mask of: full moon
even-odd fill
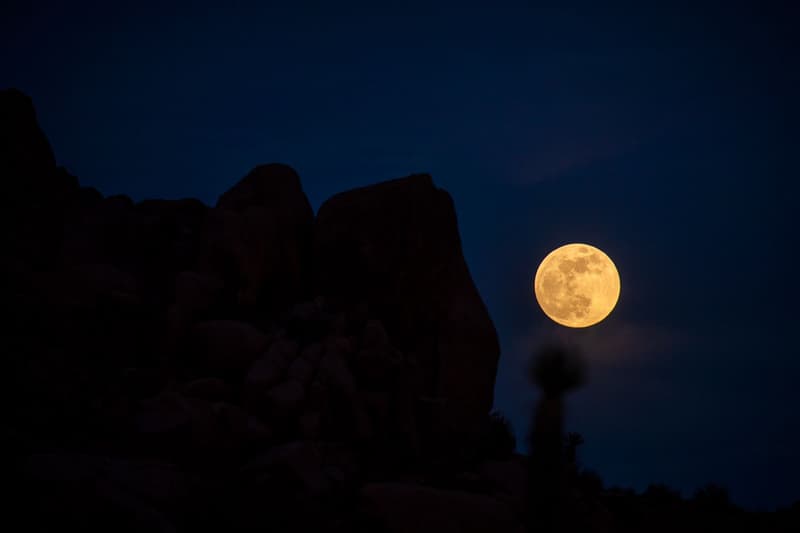
[[[597,248],[587,244],[575,243],[562,246],[549,253],[538,267],[534,281],[534,290],[537,301],[545,314],[558,324],[573,328],[581,328],[594,325],[606,318],[614,308],[618,300],[620,291],[620,278],[615,265],[607,255]]]

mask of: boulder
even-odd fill
[[[315,341],[319,339],[325,334],[328,327],[325,316],[322,311],[322,303],[318,301],[296,303],[288,313],[287,322],[287,331],[292,337],[311,341]]]
[[[337,391],[347,398],[353,398],[356,394],[355,381],[347,365],[341,356],[335,352],[327,352],[320,361],[319,373],[320,379],[332,389]]]
[[[245,382],[245,395],[251,398],[258,397],[269,388],[279,383],[283,378],[289,366],[297,354],[298,347],[296,342],[288,340],[279,340],[272,344],[267,351],[253,363],[247,374]]]
[[[223,379],[212,377],[194,379],[182,386],[182,392],[185,396],[210,401],[224,401],[230,399],[232,395],[231,387]]]
[[[378,320],[373,319],[367,322],[362,333],[360,347],[363,349],[383,349],[389,346],[389,340],[388,335],[382,323]]]
[[[372,437],[373,431],[368,414],[357,391],[354,378],[343,358],[335,351],[329,351],[322,358],[318,373],[321,385],[327,392],[331,405],[326,406],[326,412],[328,429],[338,436],[354,436],[359,439],[368,439]],[[311,396],[312,406],[317,400]],[[312,390],[312,393],[317,394],[318,390]]]
[[[135,210],[133,200],[125,195],[119,194],[106,197],[97,202],[92,208],[82,213],[77,222],[75,229],[78,234],[82,234],[90,240],[84,243],[87,252],[101,254],[100,257],[119,266],[136,260],[136,251],[133,246],[137,232],[142,221],[140,214]],[[69,259],[82,260],[81,254],[74,254]]]
[[[267,395],[267,400],[270,417],[281,419],[287,419],[297,414],[302,406],[305,395],[305,388],[301,382],[291,379],[270,389]]]
[[[222,280],[225,286],[238,289],[258,280],[251,280],[247,278],[246,265],[248,261],[248,251],[244,242],[242,218],[236,212],[220,209],[210,208],[207,215],[206,240],[198,260],[197,271],[208,273]]]
[[[145,200],[135,205],[137,215],[136,226],[131,233],[131,246],[135,254],[135,262],[137,269],[143,273],[160,293],[167,293],[172,288],[177,272],[192,269],[198,262],[206,237],[208,212],[209,208],[196,199],[182,199],[178,200]]]
[[[307,399],[308,408],[313,412],[319,413],[324,411],[329,405],[328,400],[330,392],[329,386],[319,379],[314,379],[308,388]]]
[[[206,310],[213,305],[216,300],[223,285],[220,279],[208,274],[202,274],[198,272],[185,271],[179,272],[175,279],[175,303],[179,305],[184,309],[192,313],[200,313]]]
[[[360,346],[353,359],[352,365],[361,390],[379,390],[394,389],[393,384],[403,365],[404,360],[401,352],[390,345],[388,335],[380,321],[370,320],[366,325],[361,335]]]
[[[146,438],[160,438],[164,436],[174,437],[177,441],[183,439],[184,434],[188,434],[192,421],[192,410],[186,398],[179,394],[166,392],[142,403],[142,408],[136,415],[134,419],[134,429],[136,433]]]
[[[273,437],[271,429],[260,421],[257,417],[249,413],[240,407],[226,402],[218,402],[213,405],[213,410],[217,417],[217,426],[221,437],[220,442],[223,449],[236,451],[246,447],[262,445],[270,442]]]
[[[175,278],[174,301],[167,310],[167,325],[166,348],[169,353],[173,352],[193,322],[199,319],[208,318],[211,310],[219,302],[224,286],[223,281],[213,275],[189,271],[184,271],[177,274]]]
[[[218,198],[216,210],[235,214],[235,218],[227,215],[227,233],[234,250],[233,254],[244,282],[240,295],[241,302],[250,305],[256,304],[276,310],[300,299],[306,292],[313,224],[313,212],[295,171],[286,165],[270,164],[257,166],[233,187]]]
[[[183,271],[176,276],[175,285],[175,304],[179,306],[187,315],[192,316],[206,312],[215,304],[223,287],[222,281],[214,276],[206,274],[189,271]]]
[[[343,489],[347,490],[354,489],[361,482],[362,468],[359,454],[350,446],[346,444],[333,442],[320,443],[320,450],[323,460],[323,469],[330,481],[335,485],[336,489]]]
[[[259,456],[243,467],[243,471],[248,477],[282,483],[275,483],[278,487],[295,492],[293,496],[301,498],[318,496],[328,488],[329,484],[323,471],[323,457],[317,444],[309,441],[296,441],[274,447]]]
[[[416,359],[418,395],[435,398],[442,411],[430,427],[443,428],[447,433],[455,435],[476,432],[492,405],[499,349],[496,331],[471,277],[462,253],[454,206],[448,193],[435,187],[429,175],[415,175],[337,194],[322,204],[317,215],[314,238],[314,277],[317,291],[334,307],[356,312],[363,304],[384,326],[392,343]],[[375,324],[368,326],[367,342],[383,342]]]
[[[309,361],[312,365],[317,366],[325,352],[325,347],[321,342],[316,342],[307,345],[302,351],[301,356],[304,359]]]
[[[140,286],[136,279],[133,275],[110,264],[98,263],[85,263],[76,265],[72,271],[76,274],[76,280],[92,300],[99,296],[109,296],[115,294],[123,294],[136,295],[140,290]]]
[[[212,320],[196,324],[191,330],[189,342],[191,351],[197,357],[210,369],[225,372],[239,372],[247,369],[252,363],[267,348],[269,337],[250,324],[232,320]]]
[[[319,439],[321,434],[321,416],[319,412],[308,411],[301,415],[298,420],[298,428],[301,436],[306,439],[315,440]]]
[[[325,355],[329,355],[338,357],[345,361],[349,359],[353,351],[353,343],[349,338],[340,336],[336,337],[331,336],[326,338],[323,343]]]
[[[313,378],[316,370],[314,366],[306,357],[300,356],[293,361],[288,370],[288,375],[290,379],[296,380],[305,386],[308,386]]]
[[[173,457],[177,460],[201,459],[205,465],[212,461],[223,462],[235,459],[235,455],[227,455],[222,452],[237,452],[248,446],[270,442],[272,435],[270,429],[242,408],[226,402],[213,402],[198,398],[187,397],[175,392],[165,392],[145,402],[134,418],[134,434],[146,448],[160,455]]]

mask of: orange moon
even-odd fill
[[[555,322],[564,326],[574,328],[582,328],[594,325],[605,319],[617,304],[621,287],[619,274],[613,261],[601,250],[591,245],[580,243],[573,243],[559,247],[548,254],[539,265],[534,280],[534,291],[536,299],[544,313]]]

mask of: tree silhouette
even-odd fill
[[[551,345],[543,347],[534,357],[530,369],[530,379],[542,391],[537,406],[534,411],[530,438],[531,452],[528,481],[529,489],[529,526],[537,531],[550,532],[557,530],[559,518],[562,514],[566,489],[565,451],[563,429],[563,398],[565,393],[582,385],[586,378],[585,368],[578,353],[561,346]]]

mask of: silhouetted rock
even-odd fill
[[[317,496],[329,487],[329,483],[323,471],[323,463],[322,456],[318,444],[308,441],[297,441],[274,447],[243,467],[244,471],[249,471],[256,475],[263,475],[267,473],[285,478],[292,482],[281,486],[293,488],[296,492],[293,496],[300,498]]]
[[[332,388],[338,391],[343,395],[349,398],[356,394],[355,381],[350,371],[341,355],[334,351],[329,351],[321,358],[319,372],[322,380]]]
[[[355,380],[342,355],[341,344],[334,341],[329,343],[329,347],[319,363],[318,378],[321,385],[328,393],[328,401],[330,405],[326,407],[326,416],[329,426],[336,428],[337,436],[346,438],[369,439],[372,435],[371,423],[357,392]]]
[[[288,370],[288,377],[291,379],[296,380],[305,387],[309,385],[314,376],[316,370],[315,367],[307,357],[301,355],[292,362]]]
[[[316,440],[320,439],[322,434],[322,422],[321,413],[314,411],[306,411],[298,418],[298,428],[300,436],[307,439]]]
[[[105,263],[82,263],[74,266],[74,271],[77,276],[73,281],[80,284],[85,292],[85,296],[93,302],[99,297],[111,297],[115,295],[127,295],[131,298],[136,299],[141,291],[141,285],[133,275],[111,264]]]
[[[254,361],[247,374],[245,381],[245,396],[253,403],[258,404],[263,402],[264,396],[269,389],[282,381],[290,364],[297,355],[298,347],[296,342],[288,340],[279,340],[272,344],[266,352]]]
[[[313,225],[313,211],[303,191],[298,175],[289,166],[278,164],[258,165],[231,189],[219,197],[217,209],[236,214],[236,219],[226,221],[225,236],[239,242],[240,246],[235,248],[241,274],[244,282],[240,296],[242,302],[252,306],[257,302],[274,310],[299,299],[307,292],[306,281],[309,268],[311,237]]]
[[[56,166],[53,152],[45,135],[40,128],[30,98],[16,89],[0,90],[0,175],[2,179],[4,196],[7,200],[0,215],[0,241],[3,251],[3,258],[0,262],[0,273],[16,276],[31,269],[46,269],[58,259],[59,246],[63,238],[63,226],[69,215],[79,203],[79,187],[77,179],[64,169]]]
[[[198,264],[207,238],[207,223],[209,208],[196,199],[183,199],[181,200],[146,200],[135,205],[136,215],[135,226],[130,229],[130,251],[136,256],[130,261],[135,265],[135,269],[146,279],[154,295],[160,298],[171,297],[176,275],[180,272],[191,270]]]
[[[180,310],[181,314],[190,319],[203,314],[213,307],[217,301],[223,286],[223,281],[211,275],[189,271],[178,272],[175,282],[175,303]]]
[[[273,435],[272,429],[240,407],[226,402],[214,402],[199,398],[184,396],[175,392],[165,392],[144,402],[133,420],[135,435],[144,450],[175,461],[186,462],[198,461],[205,464],[225,464],[237,459],[238,453],[257,445],[271,442]]]
[[[429,175],[416,175],[338,194],[323,203],[317,217],[314,241],[314,267],[318,289],[336,306],[350,310],[365,302],[373,315],[383,322],[393,343],[416,360],[419,394],[440,399],[441,410],[432,426],[454,434],[474,432],[491,407],[499,349],[496,332],[486,309],[474,285],[463,257],[452,200],[445,191],[435,188]]]
[[[223,451],[239,451],[250,448],[256,449],[273,441],[274,435],[273,429],[264,423],[257,417],[234,404],[223,402],[213,403],[213,410],[217,417],[217,425],[220,436],[219,443]]]
[[[170,437],[180,438],[179,435],[184,434],[188,435],[191,431],[192,417],[192,410],[187,399],[179,394],[171,393],[165,393],[145,402],[142,409],[137,415],[134,422],[136,431],[145,436],[154,436],[155,438]],[[189,443],[182,442],[179,444],[184,445]]]
[[[322,305],[320,301],[316,300],[314,301],[298,303],[292,307],[289,313],[287,321],[287,330],[289,334],[296,338],[307,340],[319,340],[326,332],[328,326],[325,315],[322,310]]]
[[[305,397],[305,388],[302,383],[293,378],[270,389],[267,393],[268,410],[270,418],[281,419],[286,419],[298,414]]]
[[[395,379],[399,372],[403,372],[404,360],[402,353],[397,349],[390,345],[387,333],[380,321],[370,320],[366,325],[362,334],[359,348],[354,357],[353,366],[362,389],[371,390],[395,390]]]
[[[55,158],[47,138],[39,126],[31,99],[16,89],[0,90],[0,173],[4,178],[4,187],[29,187],[37,185],[31,192],[51,193],[40,188],[50,186],[51,183],[42,179],[48,177],[56,168]]]
[[[220,304],[224,288],[224,282],[214,275],[188,271],[183,271],[176,275],[174,283],[174,301],[168,308],[166,314],[166,330],[165,348],[170,353],[174,353],[192,325],[199,320],[211,318],[211,311]]]
[[[192,352],[201,363],[211,369],[226,372],[244,372],[256,358],[265,351],[269,342],[269,338],[255,327],[247,323],[230,320],[214,320],[198,323],[192,330],[189,341]]]
[[[185,396],[202,399],[210,401],[224,401],[229,399],[232,395],[231,387],[223,379],[211,377],[212,378],[202,378],[191,381],[183,385],[182,392]]]

